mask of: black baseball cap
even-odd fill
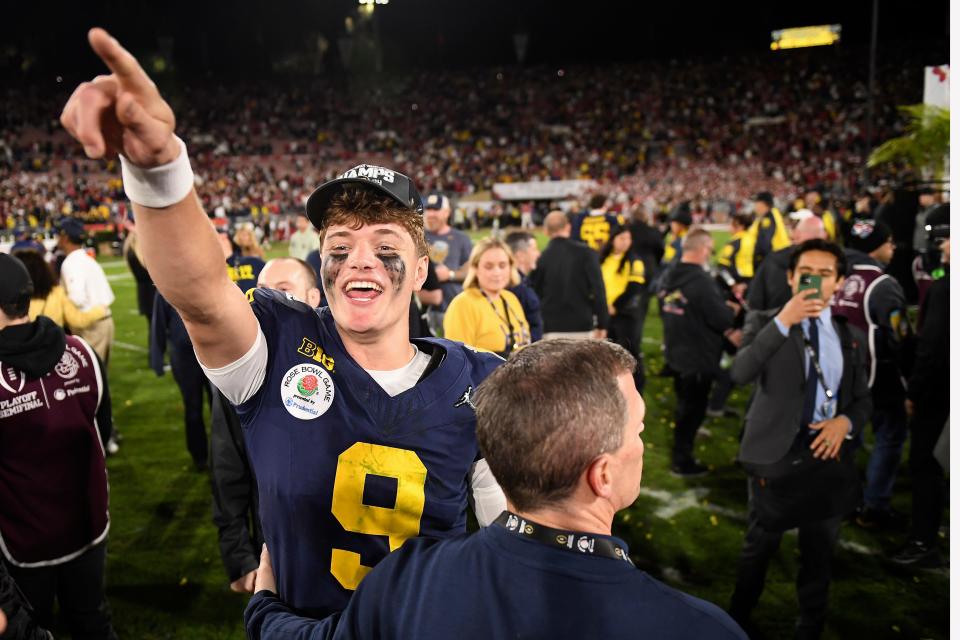
[[[317,229],[323,228],[330,203],[346,186],[355,185],[366,187],[390,197],[402,206],[418,214],[423,214],[423,203],[420,195],[411,179],[403,174],[393,170],[375,165],[361,164],[350,169],[336,178],[321,185],[311,194],[306,203],[306,215]]]
[[[773,207],[774,199],[772,193],[765,191],[761,191],[763,192],[759,192],[754,196],[753,201],[758,202],[765,202],[768,206]]]
[[[670,214],[668,219],[672,222],[677,222],[688,227],[692,225],[693,220],[689,201],[684,201],[675,207]]]
[[[80,219],[70,216],[63,216],[57,224],[58,231],[77,243],[81,243],[85,236],[85,231],[84,224]]]
[[[880,247],[892,237],[892,231],[890,227],[881,220],[865,219],[863,220],[857,220],[851,227],[850,236],[848,240],[849,247],[865,253],[869,253]]]
[[[6,304],[18,302],[32,294],[34,289],[32,280],[27,269],[21,260],[8,254],[0,253],[0,304]]]

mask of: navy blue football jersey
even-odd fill
[[[413,536],[445,537],[464,531],[469,473],[478,456],[471,392],[502,360],[491,354],[477,352],[443,339],[414,339],[420,351],[434,354],[431,366],[416,386],[392,398],[346,353],[328,308],[313,309],[274,290],[255,289],[251,303],[266,338],[269,356],[264,382],[255,395],[237,407],[259,488],[261,522],[282,598],[298,611],[316,618],[344,608],[352,591],[376,563]]]
[[[592,215],[587,211],[572,216],[571,225],[571,238],[582,241],[598,252],[609,239],[611,229],[618,225],[624,225],[623,218],[616,214],[608,213],[601,215]]]

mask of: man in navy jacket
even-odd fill
[[[472,399],[477,415],[477,434],[480,447],[507,497],[508,508],[495,523],[474,534],[454,537],[441,542],[425,538],[413,538],[375,567],[358,588],[345,610],[320,621],[299,617],[275,596],[268,551],[263,552],[254,596],[245,614],[249,638],[634,638],[640,629],[650,638],[746,638],[741,629],[718,607],[666,586],[634,567],[626,543],[610,534],[615,513],[632,504],[639,494],[643,463],[644,403],[631,378],[636,361],[622,348],[609,342],[560,339],[538,342],[518,352],[484,381]],[[577,380],[577,394],[558,380]]]

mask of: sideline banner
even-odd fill
[[[494,198],[501,200],[557,200],[580,196],[585,191],[596,187],[596,182],[592,180],[560,180],[556,181],[503,183],[496,183],[493,187]]]

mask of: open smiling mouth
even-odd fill
[[[369,281],[354,281],[348,283],[344,288],[345,296],[353,301],[360,302],[368,302],[373,300],[382,294],[383,288],[375,282]]]

